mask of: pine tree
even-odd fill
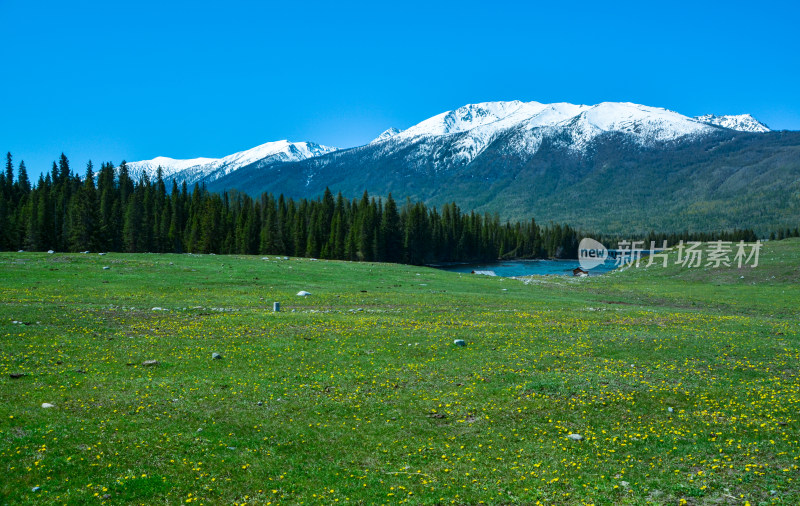
[[[31,191],[31,187],[27,172],[26,167],[24,160],[22,160],[19,165],[18,169],[17,188],[19,193],[23,196],[27,196]]]
[[[283,252],[283,246],[278,219],[278,214],[277,205],[274,199],[271,195],[262,195],[261,202],[261,212],[262,216],[260,233],[259,238],[259,252],[263,254],[279,254]]]
[[[384,260],[390,262],[399,262],[402,258],[403,238],[401,226],[400,216],[398,212],[396,203],[393,198],[391,192],[387,197],[381,219],[381,234],[383,238],[384,248]]]
[[[67,158],[63,152],[59,158],[58,175],[58,179],[53,183],[62,183],[68,180],[70,173],[70,167],[69,162]]]
[[[153,224],[155,220],[156,214],[154,210],[155,203],[154,188],[148,176],[144,174],[139,184],[138,189],[141,194],[142,208],[140,239],[140,242],[138,247],[140,251],[150,252],[154,251],[154,228]]]
[[[329,237],[335,208],[335,202],[331,191],[326,186],[321,202],[320,219],[319,223],[321,228],[317,231],[319,236],[318,240],[322,242]]]
[[[52,186],[49,173],[44,179],[40,187],[40,197],[37,210],[37,222],[39,227],[35,249],[44,250],[55,248],[54,215],[51,192]]]
[[[225,238],[222,233],[223,229],[222,202],[217,194],[209,194],[204,187],[201,193],[199,215],[199,219],[196,220],[195,225],[198,229],[199,241],[191,251],[203,253],[220,253],[225,240]]]
[[[406,213],[404,245],[406,262],[415,265],[419,265],[425,263],[427,257],[426,253],[426,249],[428,241],[427,216],[423,204],[419,203],[411,206],[409,202]]]
[[[0,194],[0,251],[11,249],[11,241],[10,232],[13,226],[11,218],[12,212],[11,214],[10,204],[1,191]]]
[[[151,247],[153,252],[161,252],[165,251],[167,241],[166,238],[168,233],[169,223],[167,204],[166,186],[163,179],[163,171],[160,165],[157,169],[156,180],[152,192],[152,215],[153,217],[151,229]]]
[[[92,162],[88,161],[84,182],[81,188],[73,195],[69,205],[68,216],[69,233],[68,238],[68,249],[72,251],[89,250],[96,250],[98,243],[99,215],[97,208],[96,193],[94,182],[94,175]]]
[[[10,192],[13,185],[14,180],[13,167],[12,154],[9,152],[7,152],[7,159],[5,168],[5,172],[0,180],[0,192],[2,192],[7,201],[10,197]]]
[[[141,226],[143,214],[142,196],[140,191],[134,190],[128,200],[124,210],[122,244],[125,252],[136,252],[141,251],[142,240],[141,233]]]
[[[320,251],[322,244],[322,232],[323,228],[322,220],[323,208],[319,205],[311,205],[310,214],[310,218],[306,235],[305,256],[314,258],[320,256]]]
[[[166,251],[177,253],[184,253],[184,248],[183,244],[184,212],[183,195],[179,189],[175,180],[173,180],[170,199],[169,222],[167,236],[167,244]]]
[[[291,256],[303,256],[304,254],[307,241],[307,228],[306,217],[308,213],[308,203],[306,199],[301,199],[300,204],[293,216],[292,231],[292,237]]]

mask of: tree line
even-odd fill
[[[24,161],[19,164],[15,177],[11,154],[7,153],[5,170],[0,173],[0,250],[116,251],[121,252],[259,254],[316,257],[330,259],[413,263],[478,262],[517,258],[576,258],[580,237],[591,236],[613,249],[619,240],[642,240],[646,250],[652,241],[660,248],[664,239],[670,246],[682,241],[741,240],[754,241],[758,238],[750,228],[710,233],[657,233],[653,231],[643,237],[622,237],[580,233],[569,225],[551,224],[542,227],[534,220],[503,224],[497,214],[463,213],[454,202],[438,208],[407,200],[400,206],[389,193],[386,199],[371,197],[365,192],[360,199],[349,199],[326,190],[319,199],[293,199],[266,193],[255,199],[241,192],[214,193],[197,184],[190,192],[185,182],[171,181],[169,191],[160,168],[153,181],[145,174],[135,182],[124,161],[117,169],[112,163],[104,163],[97,174],[90,160],[82,178],[71,170],[68,158],[62,154],[49,173],[41,174],[35,184],[30,183]],[[771,233],[769,239],[800,236],[800,229],[786,229]]]
[[[535,222],[501,223],[498,215],[464,213],[454,202],[438,208],[407,200],[400,206],[389,194],[385,199],[372,197],[365,192],[360,199],[349,199],[326,190],[320,198],[296,200],[266,193],[257,198],[235,191],[217,194],[197,185],[189,192],[185,182],[179,186],[173,179],[169,190],[160,169],[153,181],[146,174],[135,182],[124,162],[117,168],[105,162],[97,173],[90,161],[82,178],[71,170],[69,160],[64,155],[32,186],[22,161],[15,178],[11,153],[7,155],[6,169],[0,176],[0,250],[106,251],[172,253],[268,254],[347,260],[398,262],[413,264],[491,261],[500,258],[576,258],[579,233],[569,225],[551,224],[542,227]]]
[[[662,248],[665,241],[668,247],[677,245],[682,241],[686,243],[691,241],[708,242],[712,241],[749,242],[755,242],[758,238],[757,234],[751,229],[744,228],[713,232],[687,232],[689,231],[667,233],[651,231],[642,237],[606,236],[601,235],[598,240],[609,249],[617,249],[620,241],[625,241],[629,243],[636,241],[639,248],[649,250],[653,244],[657,250]],[[774,232],[769,238],[775,239]],[[627,248],[635,247],[628,243]],[[786,229],[788,234],[790,230]]]

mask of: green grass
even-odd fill
[[[800,500],[800,399],[799,368],[800,240],[767,243],[757,269],[633,269],[600,277],[517,280],[465,275],[418,267],[379,264],[188,255],[0,254],[0,504],[187,504],[314,504],[353,503],[628,504],[797,504]],[[571,432],[585,436],[582,442],[566,439]],[[281,313],[272,313],[272,301],[281,301]],[[145,360],[159,360],[157,367],[142,367]],[[454,347],[453,339],[465,339],[467,347]],[[313,293],[305,298],[294,295],[301,289]]]

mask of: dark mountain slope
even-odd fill
[[[456,200],[462,208],[501,214],[502,219],[536,219],[541,222],[555,221],[604,232],[631,233],[653,229],[668,231],[707,231],[747,226],[763,231],[789,226],[796,227],[800,221],[800,132],[746,133],[722,130],[708,135],[644,146],[625,134],[613,132],[600,135],[581,151],[566,149],[570,141],[565,134],[544,137],[534,155],[508,149],[518,143],[516,130],[499,135],[468,163],[458,157],[459,134],[442,138],[425,138],[388,149],[386,143],[339,151],[307,160],[264,167],[254,163],[209,184],[210,190],[239,189],[255,195],[265,191],[296,197],[319,196],[326,187],[354,199],[366,190],[373,195],[393,194],[397,198],[419,199],[437,205]]]

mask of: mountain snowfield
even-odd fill
[[[768,127],[748,114],[729,116],[708,115],[691,118],[670,110],[631,103],[604,102],[596,105],[578,105],[567,103],[542,104],[538,102],[504,101],[471,104],[433,116],[405,130],[390,128],[364,147],[378,148],[374,156],[387,156],[409,146],[415,146],[408,163],[417,163],[421,157],[432,157],[436,168],[464,165],[472,161],[490,144],[504,135],[506,153],[534,155],[545,138],[554,139],[564,150],[582,152],[598,136],[610,133],[624,134],[643,146],[695,137],[723,129],[757,133],[770,131]],[[178,160],[162,156],[149,160],[128,163],[130,173],[135,179],[146,173],[152,179],[160,166],[165,178],[194,183],[215,181],[246,166],[266,170],[279,164],[316,158],[340,150],[310,142],[292,142],[283,140],[268,143],[218,159],[206,158]]]
[[[376,138],[369,143],[372,144],[377,143],[395,136],[401,132],[399,129],[392,127],[383,132]]]
[[[710,127],[719,127],[748,132],[766,132],[770,129],[748,114],[733,116],[722,116],[708,115],[691,118],[666,109],[630,103],[606,102],[592,106],[563,103],[545,104],[534,102],[511,101],[507,102],[489,102],[466,105],[453,111],[444,112],[402,131],[393,128],[386,131],[371,143],[390,139],[397,140],[426,136],[440,136],[470,131],[475,136],[491,135],[513,127],[522,126],[529,130],[536,128],[580,126],[582,131],[588,136],[614,131],[636,134],[643,140],[670,140],[694,133],[708,131]]]
[[[721,116],[717,116],[710,114],[696,117],[696,120],[709,124],[739,131],[760,133],[769,132],[770,130],[766,125],[757,120],[749,114]]]
[[[608,133],[619,133],[627,135],[643,146],[706,134],[723,128],[747,132],[765,132],[770,130],[749,115],[729,116],[710,115],[691,118],[666,109],[630,103],[606,102],[591,106],[566,103],[545,104],[537,102],[510,101],[469,104],[455,110],[442,113],[398,133],[388,130],[369,145],[385,143],[386,147],[381,154],[386,155],[425,139],[450,140],[445,144],[426,146],[425,153],[437,160],[436,166],[464,165],[472,161],[491,143],[503,134],[507,134],[505,152],[531,155],[536,152],[545,138],[556,138],[564,150],[581,152],[598,136]]]
[[[299,161],[336,151],[338,149],[309,142],[299,142],[295,143],[283,140],[263,144],[248,150],[235,153],[219,159],[207,158],[199,158],[184,160],[180,160],[164,157],[158,157],[151,160],[126,163],[131,175],[135,180],[146,173],[151,179],[155,177],[160,166],[164,179],[174,179],[191,184],[199,182],[211,182],[231,173],[242,167],[258,163],[266,165],[278,163]]]

